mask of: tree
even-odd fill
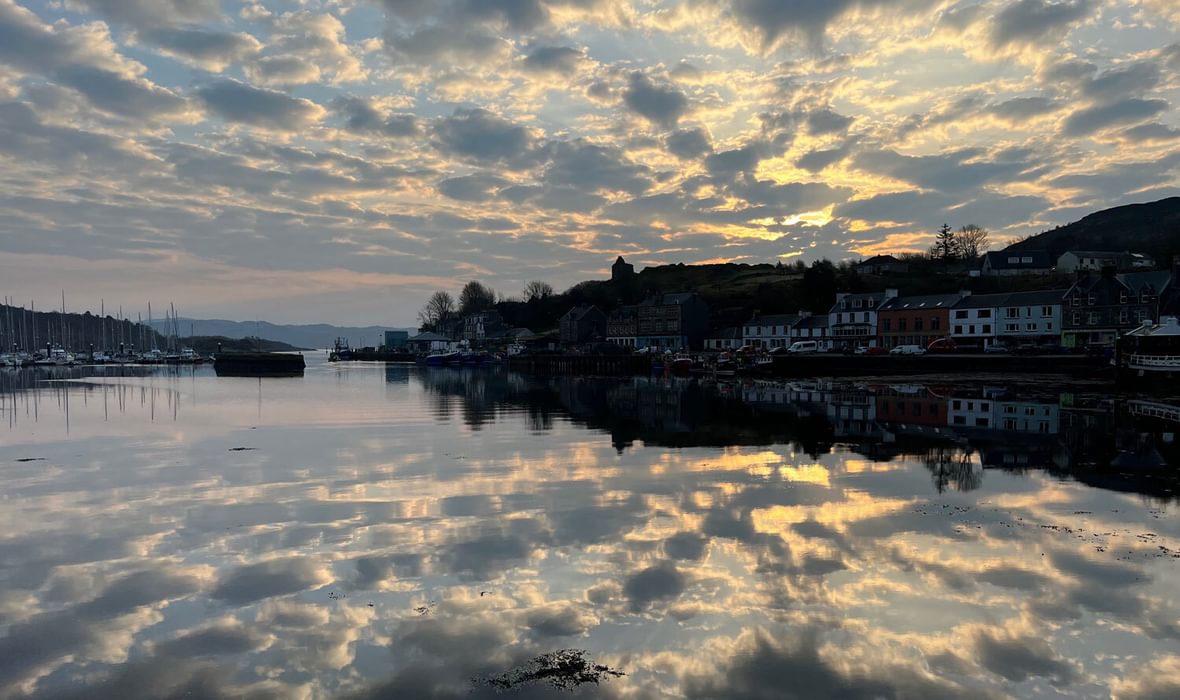
[[[471,281],[464,286],[459,295],[459,313],[465,315],[490,310],[496,303],[496,295],[493,289],[484,285],[477,281]]]
[[[539,300],[546,299],[554,295],[554,288],[549,284],[539,280],[534,280],[529,282],[524,286],[523,295],[525,301]]]
[[[931,249],[931,257],[935,259],[947,262],[954,260],[956,253],[956,248],[955,233],[948,224],[944,223],[940,228],[936,236],[935,242]]]
[[[957,255],[962,259],[969,260],[978,258],[989,246],[988,238],[990,233],[985,229],[973,224],[962,226],[954,236]]]
[[[421,326],[431,330],[437,329],[439,324],[453,317],[455,312],[455,300],[447,291],[437,291],[431,296],[426,304],[418,314],[418,318]]]

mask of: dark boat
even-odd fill
[[[214,358],[214,370],[217,376],[302,376],[305,368],[304,358],[301,354],[256,352],[226,352],[217,354]]]
[[[448,366],[461,364],[461,353],[457,351],[439,351],[427,355],[421,362],[427,366]]]
[[[335,341],[333,349],[330,353],[328,358],[330,362],[341,361],[347,361],[352,359],[352,351],[346,338],[338,337]]]

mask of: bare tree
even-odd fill
[[[954,237],[955,246],[959,257],[966,260],[978,258],[989,246],[989,233],[986,229],[970,223],[960,228]]]
[[[431,296],[426,304],[418,314],[420,325],[425,328],[436,329],[440,323],[452,318],[455,313],[455,300],[447,291],[437,291]]]
[[[494,306],[497,298],[494,290],[477,281],[471,281],[464,286],[459,295],[459,312],[464,315],[488,310]]]
[[[531,301],[535,299],[545,299],[554,295],[554,288],[549,284],[539,280],[535,280],[527,282],[522,293],[525,301]]]

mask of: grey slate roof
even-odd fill
[[[878,311],[890,311],[924,309],[932,309],[951,308],[961,297],[960,293],[949,294],[893,297],[879,306]]]

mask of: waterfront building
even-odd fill
[[[409,337],[408,331],[400,330],[388,330],[384,332],[384,347],[388,349],[401,349],[405,347]]]
[[[449,349],[452,343],[451,339],[444,335],[433,332],[423,332],[407,339],[405,348],[411,351],[422,353]]]
[[[982,348],[997,341],[996,320],[996,311],[1009,295],[1005,294],[985,294],[977,295],[962,291],[960,300],[954,304],[950,311],[950,334],[955,343],[964,347]]]
[[[1154,320],[1159,312],[1161,295],[1169,295],[1173,274],[1167,271],[1117,273],[1114,267],[1106,267],[1097,275],[1088,273],[1080,277],[1064,295],[1062,313],[1062,344],[1067,347],[1111,346],[1120,334],[1138,327],[1146,320]]]
[[[877,342],[877,310],[887,300],[898,296],[897,289],[888,289],[883,292],[854,294],[839,293],[835,303],[829,311],[829,334],[833,347],[846,347],[875,346]]]
[[[744,342],[742,328],[738,327],[729,327],[714,331],[705,339],[705,349],[716,351],[735,350],[742,346]]]
[[[466,341],[473,346],[481,346],[487,342],[505,337],[510,329],[504,322],[498,311],[492,310],[469,314],[463,320],[462,339]]]
[[[808,314],[800,319],[792,328],[792,342],[804,340],[816,340],[818,351],[823,352],[831,350],[833,346],[832,340],[829,334],[829,317],[825,314],[814,315]]]
[[[1023,343],[1055,343],[1060,341],[1062,330],[1062,301],[1067,289],[1018,292],[1005,295],[996,308],[996,336],[999,341],[1012,345]]]
[[[950,308],[961,299],[962,294],[949,294],[914,296],[897,296],[886,300],[878,309],[878,344],[886,349],[902,345],[918,345],[924,348],[935,340],[946,337],[950,334]]]
[[[560,342],[567,344],[581,343],[604,337],[606,333],[607,317],[596,305],[581,305],[570,309],[559,321]]]
[[[792,333],[793,326],[804,317],[804,313],[797,314],[774,314],[766,315],[756,314],[742,327],[743,344],[768,350],[776,348],[787,347],[793,342]]]
[[[638,307],[633,305],[626,305],[616,309],[607,317],[606,328],[607,342],[626,347],[635,348],[637,343],[638,321]]]
[[[636,306],[636,324],[635,347],[640,348],[651,347],[671,351],[701,348],[708,331],[709,320],[708,307],[696,293],[677,293],[651,296]]]

